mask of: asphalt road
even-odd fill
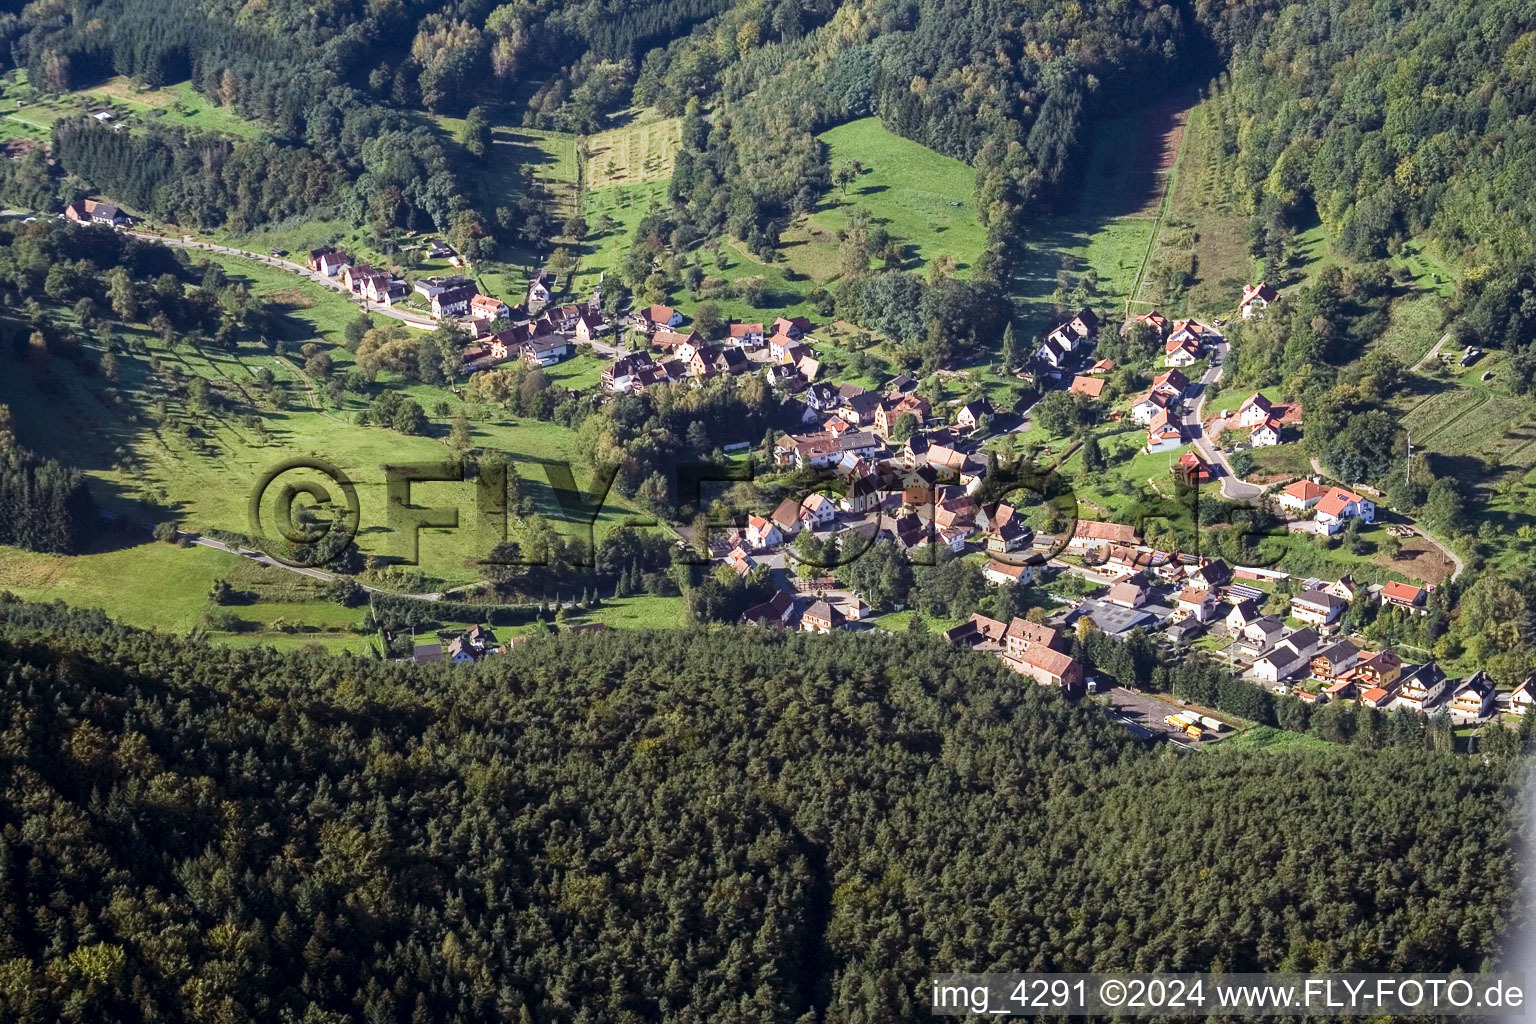
[[[1204,461],[1221,469],[1220,490],[1223,497],[1251,504],[1257,502],[1264,492],[1264,488],[1244,481],[1235,474],[1225,454],[1215,447],[1203,432],[1203,410],[1207,393],[1222,378],[1229,346],[1225,340],[1214,346],[1211,362],[1197,384],[1198,393],[1194,404],[1185,409],[1183,427]]]

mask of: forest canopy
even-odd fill
[[[0,600],[0,763],[0,1014],[9,1020],[640,1021],[727,1019],[872,1023],[924,1015],[924,980],[932,970],[1206,969],[1477,970],[1493,963],[1513,885],[1466,885],[1466,879],[1517,879],[1511,845],[1514,762],[1352,747],[1180,757],[1145,751],[1091,706],[1075,707],[983,656],[922,637],[781,634],[746,628],[542,638],[473,667],[455,669],[209,645],[120,629],[96,614],[20,603]]]

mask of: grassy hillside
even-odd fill
[[[921,269],[937,255],[946,254],[957,260],[959,277],[963,275],[985,245],[985,233],[976,216],[973,203],[975,173],[969,166],[888,131],[877,118],[864,118],[837,127],[819,135],[834,170],[852,160],[864,169],[845,191],[835,185],[812,213],[783,235],[783,251],[790,268],[819,283],[835,277],[839,268],[837,232],[848,227],[850,211],[858,207],[868,211],[873,224],[880,225],[906,246],[906,268]]]
[[[365,553],[397,554],[399,538],[385,528],[384,463],[443,460],[449,419],[460,410],[472,412],[474,444],[514,454],[525,483],[525,492],[538,511],[565,529],[585,531],[562,512],[546,477],[546,464],[577,461],[572,433],[554,424],[514,420],[491,408],[471,408],[446,389],[412,385],[403,388],[429,412],[431,436],[409,437],[385,428],[357,426],[355,420],[366,399],[350,393],[341,409],[331,409],[292,360],[273,356],[251,338],[234,354],[211,347],[166,349],[147,330],[134,331],[149,349],[146,356],[123,355],[121,377],[111,397],[101,376],[83,376],[72,365],[56,360],[46,382],[22,371],[0,379],[0,401],[12,407],[25,443],[87,469],[99,483],[95,490],[105,505],[143,516],[142,502],[170,508],[192,528],[246,531],[247,504],[253,483],[266,468],[291,455],[314,455],[337,464],[358,484],[364,528],[358,540]],[[356,312],[345,300],[280,272],[235,259],[224,260],[232,279],[244,280],[256,295],[286,304],[287,341],[293,353],[303,341],[340,342],[340,331]],[[417,504],[458,506],[463,529],[422,531],[422,570],[449,580],[471,580],[479,575],[467,562],[487,551],[486,538],[474,531],[474,486],[444,483],[415,485],[412,498]],[[152,355],[187,376],[204,376],[215,389],[254,395],[262,369],[270,370],[287,397],[287,409],[261,414],[259,427],[240,417],[216,413],[200,420],[153,380],[147,361]],[[631,516],[614,495],[605,506],[596,526],[599,533]],[[575,385],[591,382],[596,362],[577,360],[561,369]],[[350,367],[349,353],[338,345],[330,349],[340,375]]]
[[[107,110],[115,114],[115,122],[135,131],[153,125],[164,125],[250,138],[261,136],[265,128],[208,101],[187,82],[149,90],[122,76],[114,76],[98,86],[50,97],[38,93],[27,84],[25,70],[16,70],[0,79],[0,137],[19,137],[48,142],[53,123],[61,118]]]

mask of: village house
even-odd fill
[[[1264,684],[1274,685],[1295,675],[1307,661],[1310,655],[1304,655],[1288,645],[1284,639],[1253,662],[1252,671],[1255,679]]]
[[[762,323],[742,323],[732,322],[729,327],[728,338],[733,343],[749,349],[761,347],[765,340],[764,327]]]
[[[1194,449],[1183,453],[1170,468],[1170,472],[1180,485],[1193,487],[1206,483],[1214,478],[1214,470]]]
[[[989,417],[992,413],[992,409],[989,403],[983,399],[966,403],[960,407],[956,414],[954,423],[957,430],[963,432],[971,432],[977,428],[983,417]]]
[[[1424,589],[1396,581],[1390,581],[1383,586],[1380,593],[1381,604],[1400,608],[1416,614],[1426,614],[1426,593]]]
[[[1173,414],[1165,410],[1159,410],[1152,418],[1148,425],[1147,438],[1144,449],[1147,454],[1173,450],[1181,446],[1184,442],[1182,426]]]
[[[1311,675],[1316,679],[1330,680],[1338,677],[1354,667],[1360,660],[1361,652],[1357,645],[1346,638],[1316,652],[1310,660]]]
[[[801,632],[828,633],[835,629],[844,629],[848,620],[843,612],[833,605],[824,600],[816,600],[801,615]]]
[[[1245,627],[1263,617],[1257,602],[1251,599],[1237,601],[1232,606],[1224,620],[1229,634],[1235,636],[1239,634]]]
[[[1253,447],[1268,447],[1280,444],[1283,436],[1283,429],[1279,421],[1272,418],[1265,421],[1251,431],[1250,436],[1250,442]]]
[[[1507,710],[1514,715],[1523,716],[1529,712],[1533,703],[1536,703],[1536,684],[1536,676],[1531,676],[1522,681],[1509,695],[1506,704]]]
[[[1001,651],[1006,627],[1004,623],[974,612],[970,619],[942,633],[945,640],[958,646],[965,646],[984,651]]]
[[[346,268],[343,272],[344,281],[353,292],[368,302],[387,305],[391,304],[394,296],[394,278],[389,272],[375,268],[353,266]]]
[[[478,320],[494,320],[509,317],[510,309],[505,302],[491,296],[476,294],[471,300],[470,307],[471,315]]]
[[[1166,331],[1168,327],[1168,320],[1164,315],[1156,311],[1149,312],[1136,315],[1123,322],[1121,329],[1121,334],[1125,334],[1135,325],[1144,324],[1156,330],[1160,338]]]
[[[547,304],[551,299],[557,286],[557,276],[546,270],[541,270],[531,279],[526,292],[526,303],[530,308]]]
[[[1034,579],[1034,567],[1028,564],[1017,564],[989,559],[984,566],[982,576],[991,585],[1030,584]]]
[[[471,300],[477,293],[476,287],[471,282],[444,289],[431,298],[431,315],[437,319],[460,317],[468,313]]]
[[[1375,504],[1370,500],[1338,487],[1331,487],[1314,507],[1316,523],[1320,529],[1329,534],[1338,532],[1346,520],[1357,517],[1364,523],[1374,523]]]
[[[774,334],[768,341],[769,358],[776,362],[785,362],[789,352],[793,349],[799,347],[796,340],[784,334]]]
[[[605,324],[601,315],[591,311],[583,311],[578,317],[573,328],[573,333],[576,340],[583,343],[590,343],[600,339]]]
[[[350,263],[349,258],[344,252],[328,247],[309,251],[309,266],[310,270],[328,277],[335,277]]]
[[[1327,493],[1327,489],[1309,479],[1302,479],[1289,484],[1276,495],[1277,502],[1281,507],[1300,512],[1310,511]]]
[[[1133,422],[1145,426],[1151,424],[1152,420],[1160,414],[1166,414],[1177,403],[1165,392],[1153,390],[1136,402],[1131,408],[1131,414]]]
[[[724,561],[738,577],[746,577],[758,564],[744,547],[737,545],[726,556]]]
[[[1045,625],[1031,622],[1021,617],[1014,617],[1010,622],[1005,634],[1006,651],[1009,656],[1018,657],[1027,650],[1034,647],[1061,649],[1065,648],[1065,643],[1055,629]]]
[[[794,535],[802,525],[801,511],[799,503],[792,497],[785,497],[776,507],[769,519],[779,530],[786,539]]]
[[[631,390],[633,382],[642,370],[653,370],[655,366],[654,360],[648,352],[640,351],[625,356],[616,361],[603,371],[602,380],[604,387],[611,391],[622,392]]]
[[[879,394],[850,383],[846,383],[838,387],[839,400],[837,407],[837,413],[849,422],[859,426],[873,425],[875,414],[882,404],[882,399]]]
[[[769,601],[748,608],[742,614],[741,621],[763,625],[778,629],[784,629],[794,613],[794,601],[790,594],[779,590]]]
[[[801,315],[791,318],[777,317],[772,326],[774,334],[782,334],[794,339],[800,339],[810,332],[813,326],[809,320]]]
[[[776,524],[760,516],[753,515],[748,517],[747,526],[744,536],[754,551],[776,547],[784,543],[784,537]]]
[[[1189,337],[1178,339],[1171,337],[1165,342],[1165,367],[1183,367],[1191,365],[1199,359],[1202,353],[1202,348],[1196,339]]]
[[[813,492],[802,501],[800,514],[803,522],[814,530],[829,525],[835,521],[837,514],[837,507],[829,497],[819,492]]]
[[[545,335],[521,343],[519,347],[519,355],[525,362],[542,367],[556,364],[569,355],[571,351],[571,346],[568,340],[557,335]]]
[[[1129,609],[1138,609],[1147,603],[1150,593],[1148,588],[1140,584],[1127,580],[1113,584],[1104,600],[1112,604]]]
[[[1403,678],[1396,705],[1417,712],[1423,712],[1435,706],[1446,693],[1450,681],[1436,663],[1432,660],[1424,663]]]
[[[924,425],[931,413],[929,402],[913,393],[888,395],[876,408],[873,418],[875,432],[888,439],[903,415],[911,415],[919,426]]]
[[[1108,545],[1137,546],[1141,543],[1141,538],[1132,527],[1121,524],[1088,520],[1078,520],[1075,525],[1072,537],[1068,541],[1067,550],[1076,554]]]
[[[1273,405],[1267,398],[1260,393],[1256,392],[1242,403],[1237,412],[1237,425],[1244,428],[1252,428],[1270,419]]]
[[[1257,657],[1274,647],[1285,637],[1285,627],[1283,621],[1274,616],[1262,616],[1245,624],[1235,638],[1250,657]]]
[[[1177,594],[1175,616],[1176,620],[1192,619],[1201,623],[1207,622],[1212,616],[1218,603],[1213,591],[1190,587]]]
[[[684,361],[690,360],[698,347],[704,343],[696,332],[675,332],[668,329],[659,329],[649,336],[649,346],[652,350],[664,352]]]
[[[1036,358],[1053,370],[1060,370],[1070,358],[1072,350],[1069,346],[1063,343],[1058,332],[1048,336],[1036,354]]]
[[[1309,625],[1319,627],[1328,627],[1337,622],[1348,608],[1348,602],[1322,589],[1314,589],[1291,597],[1291,616]]]
[[[1352,602],[1361,592],[1365,588],[1350,574],[1345,574],[1340,579],[1327,584],[1322,589],[1343,599]]]
[[[1365,657],[1349,673],[1349,677],[1355,681],[1362,693],[1373,689],[1383,689],[1395,692],[1402,674],[1403,664],[1400,657],[1389,647],[1371,656]]]
[[[1188,378],[1181,370],[1175,368],[1167,370],[1153,379],[1151,391],[1166,394],[1172,401],[1172,405],[1177,405],[1185,395],[1190,385]]]
[[[1199,589],[1214,591],[1231,583],[1233,576],[1232,569],[1222,558],[1202,560],[1186,577],[1186,585]]]
[[[1254,663],[1253,670],[1255,676],[1259,681],[1273,684],[1290,677],[1306,666],[1318,647],[1318,634],[1314,629],[1307,628],[1291,632],[1279,639]],[[1250,630],[1254,630],[1259,624],[1250,625]]]
[[[1065,325],[1065,329],[1071,332],[1079,339],[1091,341],[1097,337],[1100,321],[1096,314],[1090,309],[1084,307],[1079,310],[1069,322]]]
[[[1480,722],[1492,716],[1496,708],[1497,689],[1493,680],[1480,670],[1456,686],[1449,704],[1449,711],[1453,720],[1463,724]]]
[[[986,545],[987,552],[994,555],[1015,553],[1029,547],[1033,537],[1033,532],[1023,521],[1021,517],[1014,516],[987,530]]]
[[[129,223],[129,219],[115,204],[89,199],[70,202],[64,209],[65,216],[69,221],[79,224],[102,224],[112,226],[121,226]]]
[[[1129,576],[1152,569],[1162,557],[1161,553],[1126,545],[1111,545],[1100,570],[1124,576]]]
[[[1262,282],[1255,285],[1244,286],[1240,309],[1242,319],[1251,319],[1262,314],[1265,309],[1278,298],[1278,293],[1274,287]]]
[[[1070,691],[1079,688],[1083,681],[1083,669],[1080,663],[1068,655],[1045,645],[1034,644],[1016,654],[1011,651],[1003,656],[1004,663],[1016,671],[1029,675],[1040,685],[1054,685]]]
[[[681,324],[683,319],[681,313],[669,306],[655,304],[638,308],[630,314],[630,324],[637,329],[650,333],[675,327]]]
[[[1100,397],[1106,384],[1105,380],[1100,377],[1077,375],[1073,380],[1069,390],[1090,399],[1096,399]]]
[[[848,431],[838,435],[826,433],[781,436],[775,444],[774,458],[776,465],[800,468],[826,468],[841,461],[846,452],[862,457],[874,457],[881,449],[881,443],[874,434],[860,431]]]

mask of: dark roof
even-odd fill
[[[442,656],[442,644],[428,644],[426,645],[416,645],[413,649],[413,661],[418,664],[431,663],[440,660]]]

